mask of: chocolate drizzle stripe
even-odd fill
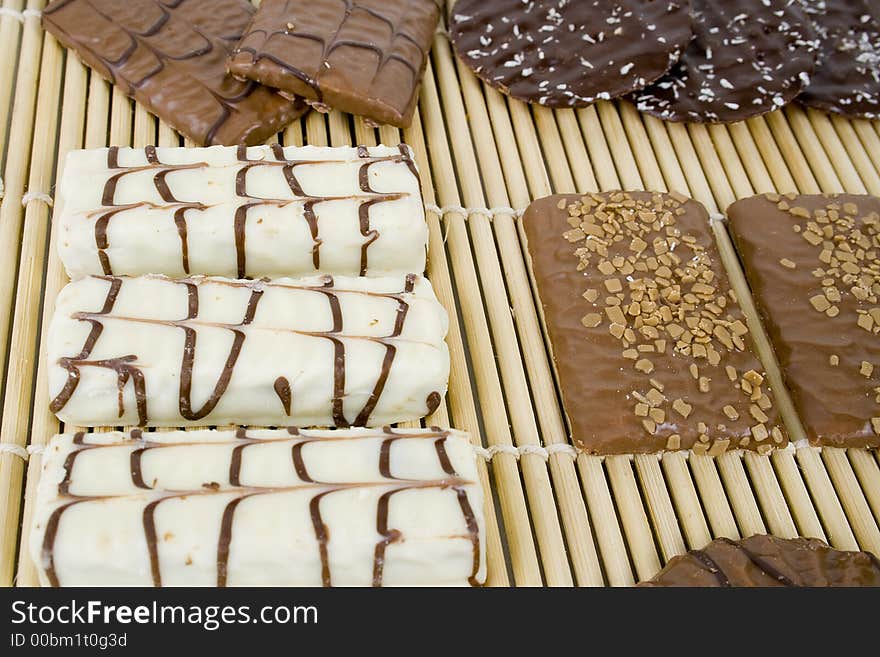
[[[158,551],[158,544],[155,523],[155,511],[159,504],[167,498],[162,498],[148,503],[145,507],[142,514],[142,520],[145,538],[149,555],[151,573],[154,587],[159,587],[162,585],[161,574],[161,566]]]

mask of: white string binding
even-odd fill
[[[0,17],[7,16],[13,18],[23,24],[24,24],[26,18],[35,17],[39,18],[42,14],[41,10],[31,9],[25,9],[24,11],[20,11],[13,9],[4,7],[0,7]]]
[[[545,447],[538,445],[525,445],[517,447],[510,445],[492,445],[487,448],[479,446],[474,446],[475,453],[486,461],[491,461],[498,454],[507,454],[513,456],[518,460],[523,456],[528,455],[538,455],[546,461],[554,454],[565,454],[575,459],[581,452],[570,444],[552,444]]]
[[[22,206],[26,208],[30,201],[41,201],[51,207],[53,207],[54,202],[51,196],[46,193],[37,191],[33,192],[29,191],[24,194],[21,201]]]
[[[0,200],[2,200],[5,195],[5,188],[4,183],[2,177],[0,177]]]
[[[15,443],[0,443],[0,455],[6,453],[15,455],[27,462],[29,456],[27,449]]]
[[[438,206],[432,203],[425,203],[425,209],[442,217],[448,214],[453,213],[461,214],[465,216],[473,214],[479,214],[491,219],[498,215],[506,215],[518,218],[524,214],[525,209],[517,209],[507,206],[500,206],[489,208],[482,208],[476,207],[470,208],[457,205]]]
[[[721,223],[725,223],[727,220],[726,214],[711,212],[709,215],[710,224],[718,222]]]
[[[28,445],[26,448],[14,443],[0,443],[0,455],[7,453],[15,455],[27,463],[30,455],[41,454],[44,450],[44,445]]]

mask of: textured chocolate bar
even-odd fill
[[[261,143],[304,113],[306,106],[299,100],[292,101],[256,83],[237,81],[226,72],[226,59],[252,16],[253,6],[243,0],[80,0],[55,0],[43,12],[43,26],[64,45],[76,51],[83,61],[177,130],[200,145],[224,144],[229,145]]]
[[[716,456],[727,449],[744,448],[764,453],[786,442],[760,362],[756,357],[742,311],[735,300],[712,235],[706,210],[698,203],[681,196],[647,192],[611,192],[599,194],[551,196],[531,203],[523,218],[531,262],[573,440],[585,450],[599,454],[638,453],[685,449]]]
[[[728,210],[731,229],[757,305],[763,317],[786,382],[811,444],[846,447],[880,446],[880,288],[880,198],[860,195],[768,195],[737,201]]]
[[[675,557],[653,578],[638,585],[645,587],[764,587],[777,586],[800,587],[850,587],[861,586],[880,587],[880,561],[870,552],[852,552],[836,550],[817,539],[798,538],[788,539],[762,535],[756,535],[738,541],[722,538],[714,540],[701,550],[695,550]]]
[[[408,127],[412,118],[427,57],[439,17],[439,6],[431,0],[264,0],[229,61],[229,70],[240,79],[250,79],[305,98],[318,109],[334,108],[365,117],[377,123]]]

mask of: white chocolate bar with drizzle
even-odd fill
[[[203,277],[172,279],[158,275],[135,277],[95,276],[69,283],[58,296],[48,338],[50,408],[62,421],[80,426],[194,426],[241,424],[256,426],[380,426],[427,416],[437,408],[446,390],[450,359],[445,341],[448,317],[425,277],[411,274],[380,278],[316,276],[307,278],[250,281]]]
[[[157,273],[178,277],[196,274],[249,278],[311,275],[315,273],[377,276],[424,272],[428,231],[422,202],[419,177],[408,145],[344,148],[273,146],[248,147],[166,148],[149,146],[142,149],[119,147],[73,151],[66,157],[55,220],[60,226],[59,254],[71,279],[94,274],[135,275]]]
[[[327,586],[480,585],[486,578],[483,495],[476,472],[475,456],[466,434],[442,429],[402,429],[288,430],[185,431],[55,435],[45,450],[30,547],[43,586]]]

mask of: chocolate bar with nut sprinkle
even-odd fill
[[[648,453],[666,450],[691,449],[696,453],[715,455],[741,447],[765,454],[788,441],[778,421],[775,399],[754,349],[747,323],[731,288],[712,235],[705,207],[678,194],[615,192],[552,196],[531,203],[523,218],[531,264],[574,443],[594,454]]]

